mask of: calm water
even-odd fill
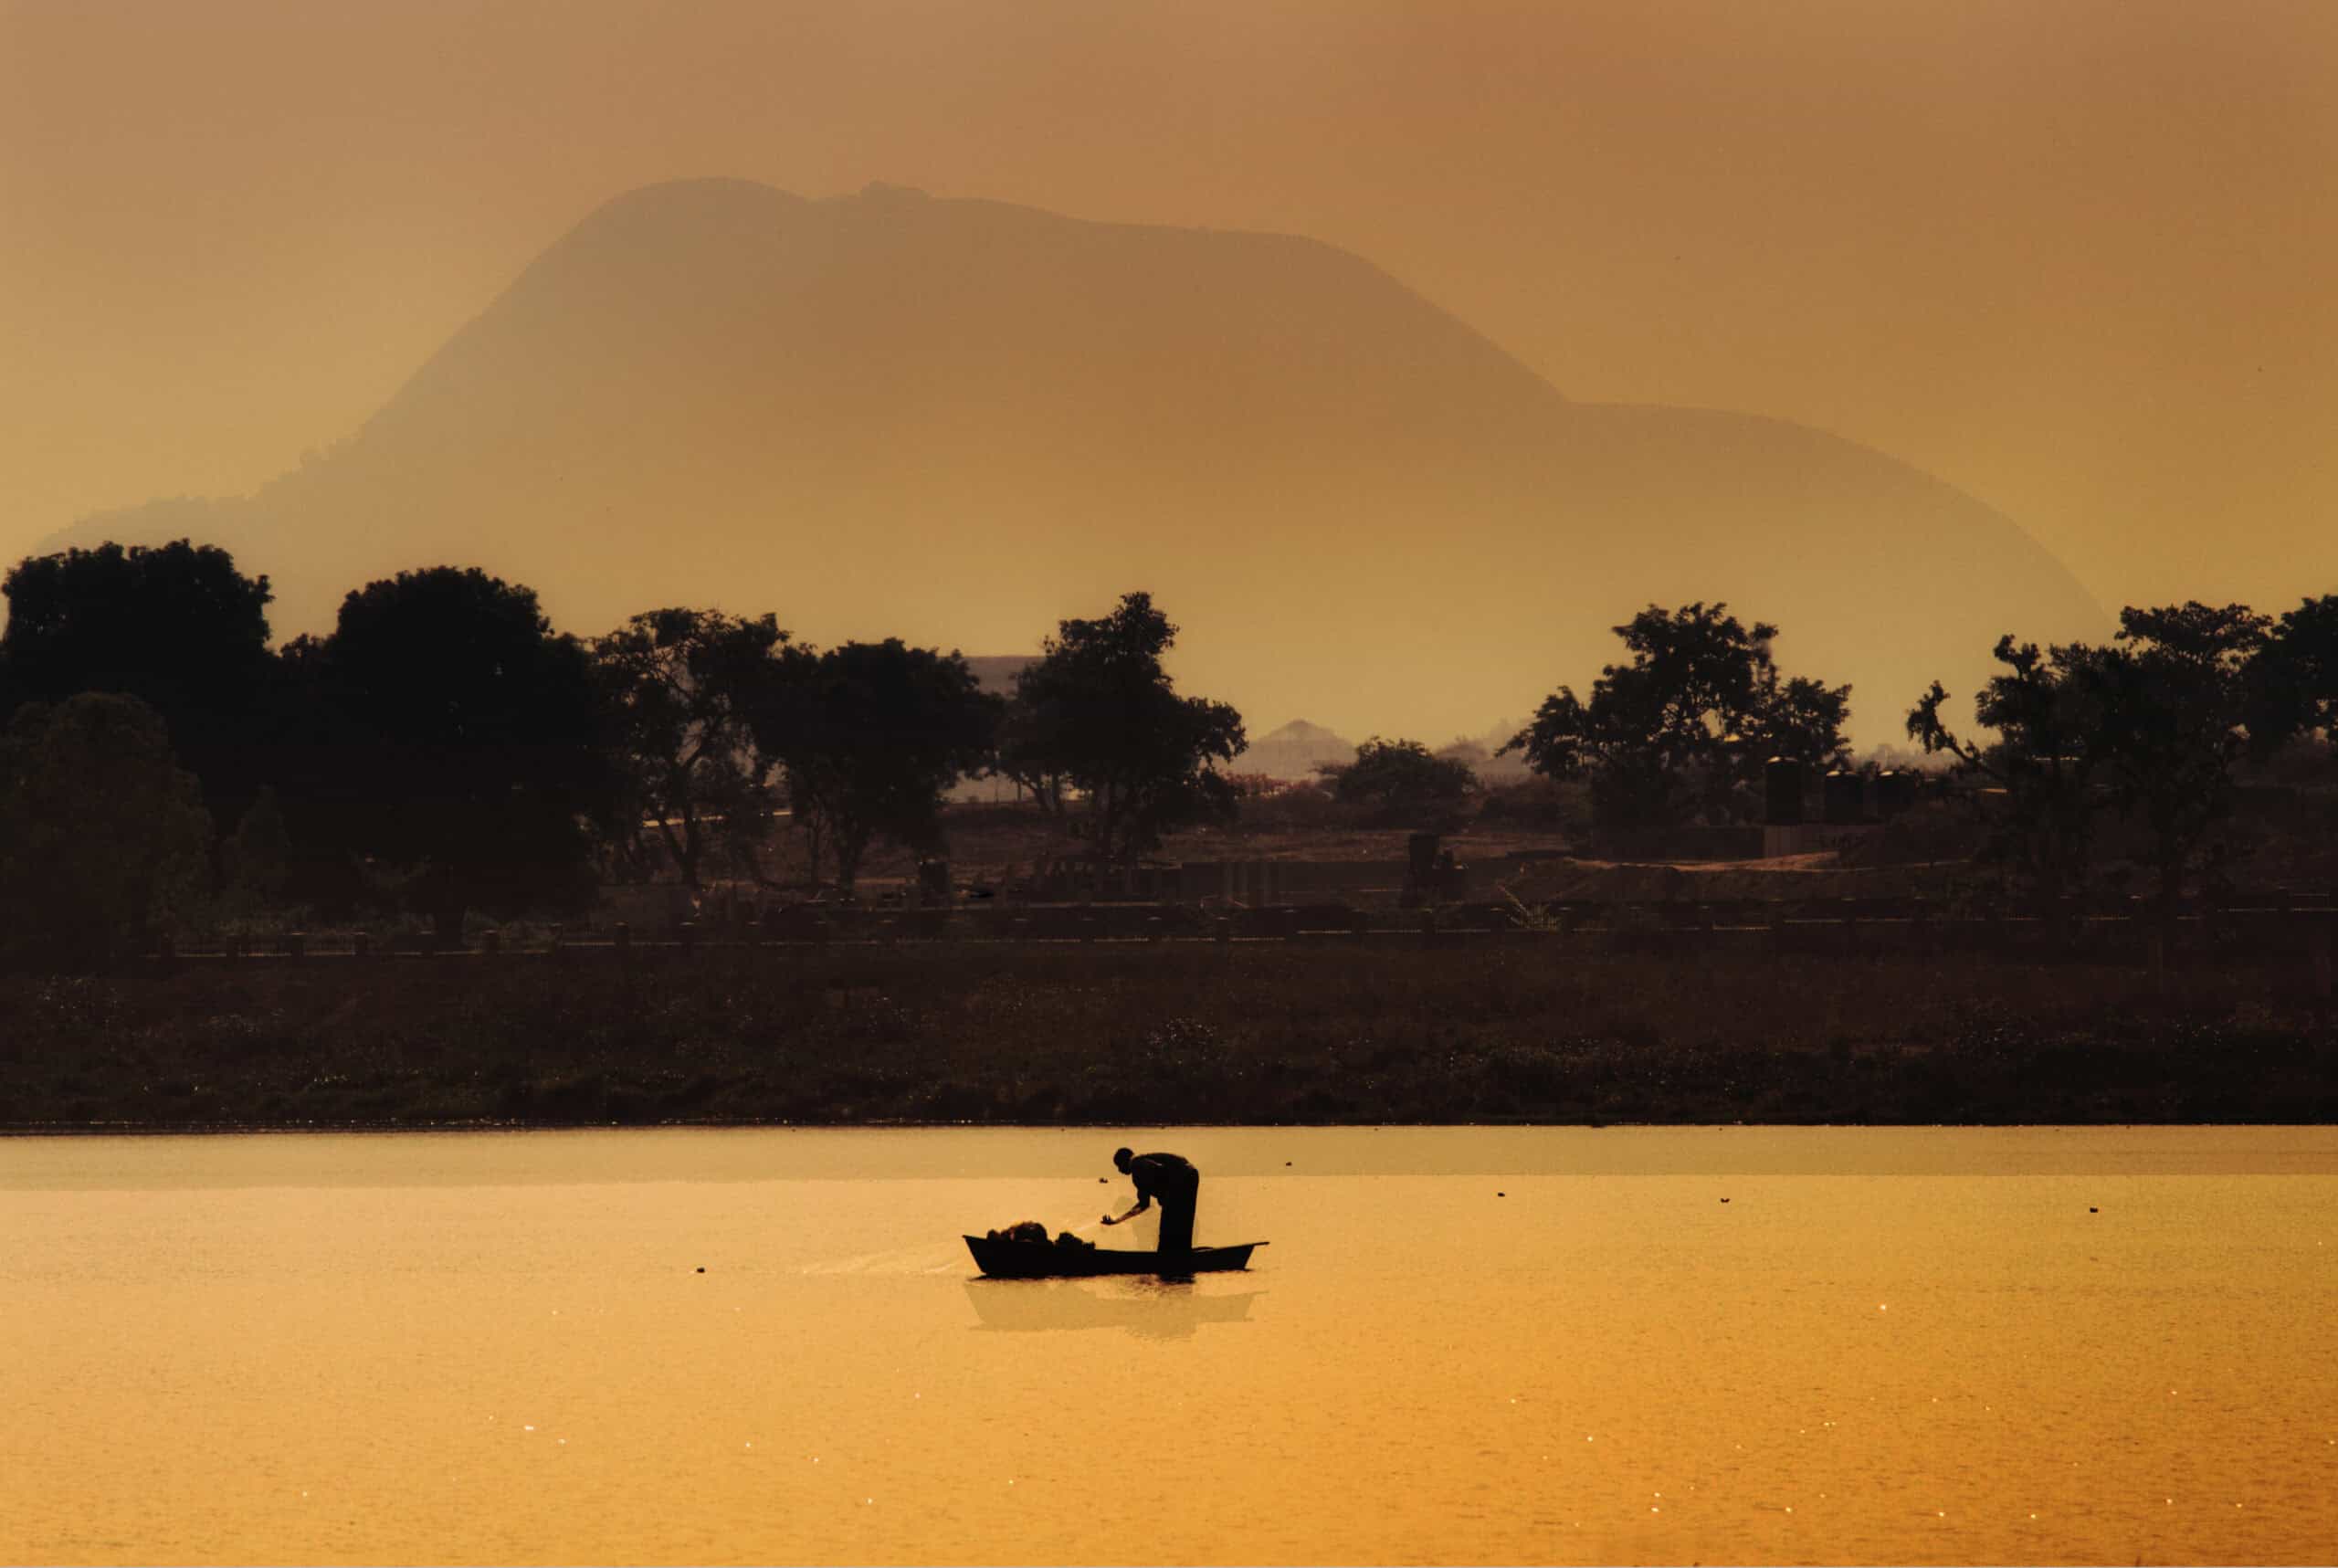
[[[1557,1561],[2327,1561],[2338,1548],[2338,1130],[1733,1130],[1195,1131],[1128,1135],[1202,1166],[1201,1240],[1272,1239],[1250,1272],[1198,1281],[977,1282],[956,1236],[1029,1216],[1073,1226],[1126,1205],[1108,1132],[879,1131],[0,1141],[0,1560]],[[1149,1219],[1106,1239],[1150,1243]]]

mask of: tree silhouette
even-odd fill
[[[943,795],[955,781],[989,764],[1002,701],[983,690],[964,658],[890,640],[880,643],[848,643],[816,655],[791,648],[786,687],[756,712],[758,744],[783,762],[791,807],[810,847],[816,879],[824,856],[833,858],[839,887],[850,894],[868,847],[881,835],[923,854],[943,848],[941,810]]]
[[[2016,867],[2049,902],[2085,879],[2091,862],[2096,814],[2101,803],[2101,772],[2104,763],[2101,651],[2080,643],[2041,649],[2037,644],[2017,644],[2009,634],[2000,638],[1992,655],[2006,669],[1989,680],[1975,701],[1976,720],[1998,738],[1986,745],[1956,736],[1941,713],[1949,695],[1936,680],[1906,718],[1906,732],[1929,753],[1952,756],[1960,780],[2003,792],[1987,806],[1992,857]]]
[[[1230,819],[1237,806],[1233,788],[1216,764],[1228,763],[1246,744],[1242,718],[1229,704],[1178,695],[1161,663],[1177,631],[1144,592],[1125,595],[1112,613],[1096,620],[1067,619],[1043,646],[1043,657],[1020,671],[1001,747],[1001,771],[1052,794],[1060,807],[1066,787],[1084,793],[1089,807],[1079,828],[1100,864],[1124,864],[1158,845],[1162,834],[1186,822]]]
[[[2283,614],[2271,628],[2251,668],[2249,727],[2252,749],[2264,755],[2299,735],[2318,735],[2329,741],[2338,730],[2338,594],[2305,599],[2298,608]]]
[[[54,706],[35,702],[18,707],[0,742],[0,950],[12,963],[58,969],[100,968],[134,954],[168,906],[197,897],[206,883],[210,827],[195,779],[175,764],[161,717],[137,699],[109,693],[82,693]]]
[[[2233,809],[2235,766],[2249,750],[2267,622],[2243,605],[2211,606],[2193,601],[2178,606],[2122,609],[2116,644],[2102,648],[2077,643],[2046,649],[2001,637],[1994,654],[2006,671],[1991,679],[1975,703],[1975,719],[1998,738],[1986,745],[1956,737],[1940,714],[1947,695],[1937,681],[1910,713],[1907,731],[1928,751],[1952,755],[1963,779],[2002,792],[1986,807],[1992,825],[1991,853],[2022,869],[2049,900],[2082,883],[2090,871],[2100,817],[2113,810],[2133,817],[2148,835],[2163,908],[2173,910],[2187,877],[2215,847],[2214,833]]]
[[[54,703],[82,691],[117,692],[136,697],[161,717],[175,754],[202,781],[206,801],[221,826],[237,822],[267,778],[268,684],[272,674],[266,609],[272,595],[266,576],[246,577],[226,551],[182,540],[155,547],[108,543],[21,561],[0,584],[8,605],[7,626],[0,636],[0,715],[26,701]]]
[[[1411,740],[1385,740],[1375,735],[1364,742],[1350,763],[1319,764],[1317,772],[1330,783],[1336,799],[1371,805],[1385,814],[1412,815],[1447,812],[1463,801],[1477,785],[1476,776],[1466,762],[1432,753],[1422,742]]]
[[[1503,745],[1501,755],[1521,751],[1537,772],[1553,778],[1589,777],[1595,816],[1605,825],[1669,826],[1698,816],[1719,821],[1740,815],[1739,793],[1767,757],[1781,754],[1816,765],[1841,760],[1849,689],[1800,678],[1782,684],[1770,648],[1778,628],[1757,621],[1749,630],[1721,604],[1694,603],[1673,611],[1652,605],[1615,630],[1632,656],[1630,664],[1605,666],[1586,703],[1564,685],[1542,703],[1532,721]]]
[[[2122,610],[2117,645],[2080,668],[2098,687],[2093,704],[2102,724],[2099,746],[2111,801],[2141,818],[2151,835],[2162,902],[2172,913],[2185,879],[2212,844],[2212,832],[2231,814],[2234,765],[2248,751],[2252,664],[2266,640],[2267,620],[2239,605],[2213,607],[2191,601],[2180,606]]]
[[[603,695],[614,787],[606,834],[622,847],[631,847],[650,823],[690,888],[699,888],[710,820],[721,826],[722,837],[748,853],[768,824],[774,802],[770,781],[777,759],[756,745],[753,717],[788,677],[782,653],[788,638],[771,615],[742,620],[710,611],[669,607],[639,615],[594,645],[595,672]]]
[[[326,698],[356,731],[332,769],[346,847],[415,872],[414,890],[444,938],[457,936],[468,907],[512,907],[574,888],[586,862],[582,820],[606,796],[606,774],[597,751],[597,713],[587,656],[574,638],[552,633],[532,591],[471,570],[441,566],[375,582],[344,598],[335,631],[313,654]]]
[[[223,886],[232,901],[248,909],[261,909],[276,901],[287,891],[293,868],[294,851],[278,794],[272,786],[263,786],[231,834],[219,845]]]

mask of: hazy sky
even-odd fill
[[[1901,456],[2003,508],[2063,557],[2103,602],[2238,595],[2274,608],[2338,582],[2338,3],[2169,4],[2150,0],[1603,0],[1596,4],[1259,4],[1257,0],[855,0],[850,4],[440,4],[427,0],[0,0],[0,552],[10,556],[84,510],[170,494],[244,492],[353,428],[543,247],[609,195],[669,176],[732,174],[823,196],[878,179],[1106,218],[1295,231],[1358,250],[1512,350],[1573,397],[1722,406],[1799,418]]]

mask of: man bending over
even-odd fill
[[[1136,1188],[1137,1201],[1128,1212],[1118,1216],[1104,1215],[1102,1223],[1110,1226],[1134,1217],[1158,1202],[1161,1213],[1156,1249],[1162,1253],[1191,1252],[1199,1173],[1190,1163],[1174,1153],[1153,1152],[1138,1156],[1123,1146],[1112,1156],[1115,1168],[1129,1175]]]

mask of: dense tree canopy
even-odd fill
[[[553,634],[531,590],[471,569],[435,567],[374,583],[345,597],[335,631],[312,655],[326,699],[355,729],[333,770],[342,811],[337,814],[348,847],[416,872],[416,895],[446,931],[455,928],[467,907],[514,906],[573,888],[584,864],[584,820],[606,795],[596,707],[587,654],[574,637]]]
[[[2005,671],[1991,679],[1975,702],[1976,721],[1996,736],[1986,743],[1956,736],[1942,715],[1947,694],[1936,681],[1908,716],[1908,732],[1929,752],[1950,755],[1964,780],[1999,792],[1985,800],[1992,828],[1991,852],[2020,871],[2049,900],[2084,884],[2106,816],[2123,816],[2146,836],[2163,900],[2173,905],[2185,880],[2217,847],[2214,833],[2232,811],[2235,767],[2250,748],[2252,719],[2264,715],[2260,667],[2268,623],[2243,605],[2191,604],[2122,611],[2117,641],[2103,647],[2077,643],[2046,649],[2001,637],[1994,654]]]
[[[11,962],[68,970],[103,967],[138,952],[160,916],[200,896],[206,881],[210,827],[196,782],[174,759],[163,723],[153,710],[133,697],[84,692],[54,706],[36,701],[19,706],[0,740],[0,954]]]
[[[790,649],[789,680],[775,700],[758,710],[758,732],[764,750],[783,760],[792,811],[810,847],[816,878],[824,857],[833,858],[839,887],[849,893],[869,845],[883,836],[924,855],[943,848],[941,809],[944,793],[960,778],[989,765],[1002,700],[983,691],[964,658],[889,639],[881,643],[849,643],[817,654]]]
[[[1127,594],[1110,615],[1094,620],[1067,619],[1044,645],[1043,657],[1020,672],[1000,746],[1000,768],[1062,812],[1067,786],[1085,795],[1089,809],[1078,826],[1098,862],[1122,865],[1158,845],[1162,833],[1188,823],[1230,819],[1236,808],[1234,789],[1218,768],[1244,749],[1242,717],[1227,704],[1178,695],[1162,662],[1177,631],[1144,592]]]
[[[1331,783],[1335,798],[1347,802],[1367,804],[1395,814],[1434,814],[1449,809],[1465,799],[1477,785],[1476,776],[1466,761],[1432,753],[1423,742],[1411,740],[1385,740],[1374,735],[1361,745],[1351,763],[1321,764],[1318,771]]]
[[[1950,694],[1936,680],[1907,716],[1906,731],[1928,753],[1950,755],[1964,781],[2002,792],[1990,808],[1991,854],[2027,876],[2049,900],[2083,880],[2092,858],[2102,756],[2101,651],[2082,643],[2041,649],[2037,644],[2017,644],[2009,634],[1997,642],[1992,655],[2005,670],[1990,679],[1975,700],[1975,719],[1998,737],[1989,743],[1959,737],[1942,714]]]
[[[2094,703],[2102,723],[2098,745],[2112,804],[2139,819],[2149,834],[2163,900],[2172,906],[2180,895],[2185,879],[2214,847],[2212,835],[2230,814],[2234,795],[2233,767],[2248,751],[2252,665],[2265,640],[2266,620],[2238,605],[2210,607],[2193,601],[2179,606],[2122,610],[2117,647],[2103,650],[2088,672],[2100,688]]]
[[[2338,739],[2338,594],[2307,599],[2273,624],[2251,666],[2249,729],[2254,748],[2262,755],[2300,734]]]
[[[266,607],[272,596],[267,577],[244,576],[226,551],[183,540],[155,548],[111,543],[23,560],[0,583],[8,605],[7,625],[0,636],[0,715],[27,700],[52,703],[86,690],[133,695],[161,716],[175,754],[201,779],[208,803],[223,827],[237,820],[263,782],[271,668]]]
[[[184,542],[152,549],[107,545],[23,561],[0,583],[9,611],[1,637],[0,948],[16,962],[104,964],[149,939],[162,910],[182,916],[215,873],[225,893],[203,919],[237,919],[300,900],[341,910],[373,890],[400,894],[448,928],[470,907],[542,907],[585,889],[588,824],[639,871],[668,858],[692,887],[720,874],[722,857],[762,880],[756,855],[782,789],[822,871],[850,889],[876,840],[941,850],[944,795],[958,779],[993,768],[1023,783],[1099,865],[1127,865],[1180,826],[1231,817],[1244,722],[1229,705],[1177,693],[1164,665],[1178,631],[1143,592],[1097,619],[1067,619],[1017,675],[1012,702],[985,694],[965,659],[889,639],[819,651],[792,645],[774,619],[677,607],[644,613],[587,647],[552,630],[529,589],[453,566],[405,573],[347,595],[334,633],[268,653],[268,580],[242,575],[224,551]],[[2046,647],[2000,639],[1970,738],[1951,729],[1938,682],[1909,711],[1906,729],[1929,752],[1946,756],[1989,829],[1989,849],[2050,898],[2085,884],[2099,852],[2152,868],[2167,901],[2218,866],[2249,768],[2324,788],[2338,712],[2338,595],[2324,595],[2270,621],[2238,605],[2128,608],[2113,642]],[[1780,674],[1772,653],[1778,628],[1701,603],[1646,609],[1615,630],[1627,649],[1581,697],[1561,686],[1501,750],[1590,799],[1600,826],[1659,826],[1740,817],[1767,758],[1843,766],[1849,688]],[[1325,781],[1341,798],[1427,826],[1474,793],[1482,750],[1373,737]]]
[[[1849,689],[1803,678],[1781,682],[1770,648],[1778,628],[1758,621],[1749,629],[1722,604],[1694,603],[1672,612],[1652,605],[1615,630],[1632,656],[1629,664],[1606,666],[1585,702],[1564,685],[1543,702],[1532,722],[1501,749],[1523,752],[1535,771],[1553,778],[1589,777],[1596,816],[1604,824],[1639,826],[1740,816],[1740,793],[1769,757],[1781,755],[1818,766],[1842,759]]]
[[[273,786],[264,786],[219,848],[222,890],[231,904],[242,911],[258,911],[281,900],[290,887],[296,856],[279,796]]]
[[[778,700],[778,686],[787,679],[786,636],[771,615],[744,620],[705,610],[669,608],[638,615],[593,646],[595,671],[603,697],[613,788],[605,832],[622,858],[637,861],[640,835],[654,830],[689,887],[699,888],[711,826],[753,866],[753,849],[774,808],[771,779],[777,759],[756,744],[753,717]]]

